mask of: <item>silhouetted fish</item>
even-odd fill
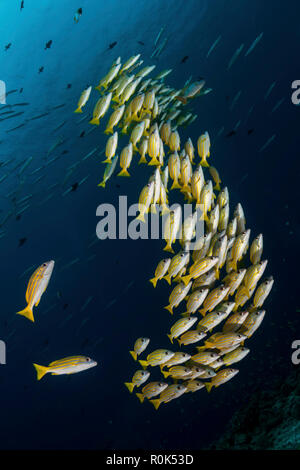
[[[5,46],[5,51],[9,49],[11,47],[12,43],[10,43]]]
[[[72,86],[72,84],[67,84],[67,89],[70,89]]]
[[[141,41],[137,41],[139,44],[144,46],[145,44],[145,43]]]
[[[185,63],[189,57],[190,56],[184,56],[181,61],[181,63]]]
[[[52,44],[52,40],[50,40],[46,43],[45,48],[45,50],[50,48]]]
[[[226,137],[230,137],[236,135],[236,131],[233,130],[231,131],[227,134],[226,133]]]
[[[44,66],[43,66],[39,68],[39,73],[42,73],[44,70]]]
[[[85,131],[82,131],[80,135],[78,136],[80,137],[84,137],[85,133]]]
[[[72,188],[71,191],[76,191],[79,185],[79,183],[77,182],[75,183],[70,187]]]
[[[19,245],[17,246],[21,247],[23,244],[24,246],[24,244],[27,240],[27,238],[25,237],[20,239],[19,240]]]
[[[21,11],[24,7],[24,0],[22,0],[21,3],[20,9]]]
[[[249,129],[247,133],[248,133],[248,135],[252,134],[254,131],[253,127],[252,129]]]
[[[67,303],[63,305],[63,310],[66,310],[68,308],[68,304]]]
[[[107,49],[111,49],[115,47],[117,43],[117,41],[114,42],[110,44],[109,43],[109,48]]]

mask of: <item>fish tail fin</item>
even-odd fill
[[[205,387],[206,387],[208,393],[210,393],[211,390],[213,386],[211,383],[205,383]]]
[[[201,165],[201,166],[205,167],[209,167],[210,166],[206,160],[204,159],[202,159],[200,163]]]
[[[217,280],[218,280],[220,276],[219,275],[219,270],[217,267],[215,270],[215,276]]]
[[[110,127],[109,127],[105,129],[104,133],[107,134],[113,134],[113,129]]]
[[[136,393],[136,395],[139,399],[142,404],[144,401],[144,395],[141,393]]]
[[[129,351],[129,352],[135,361],[137,360],[137,353],[134,351]]]
[[[207,213],[205,213],[204,216],[204,222],[205,220],[208,224],[209,223],[209,219]]]
[[[214,186],[214,190],[220,191],[221,190],[220,183],[218,183]]]
[[[181,188],[181,187],[178,182],[179,181],[174,180],[173,185],[172,183],[171,189],[177,189]]]
[[[163,378],[167,378],[169,376],[169,372],[165,371],[161,371],[163,376],[165,377]]]
[[[121,176],[130,177],[130,175],[128,171],[126,170],[128,169],[122,169],[118,174],[118,176]]]
[[[35,368],[37,372],[37,380],[41,380],[41,379],[48,371],[48,367],[43,366],[33,363],[33,365]]]
[[[88,122],[91,124],[99,125],[100,123],[100,122],[99,118],[94,118]]]
[[[97,185],[99,186],[97,187],[105,187],[106,182],[104,181],[103,181]]]
[[[187,275],[182,277],[181,276],[181,280],[185,283],[184,284],[187,286],[190,281],[192,276],[191,275]]]
[[[83,113],[82,109],[79,107],[73,112],[76,113]]]
[[[152,284],[155,289],[158,280],[156,279],[158,278],[153,277],[155,278],[153,278],[149,280]]]
[[[187,317],[191,314],[187,311],[180,314],[182,317]]]
[[[200,352],[206,349],[206,346],[196,346],[196,349]]]
[[[200,309],[199,312],[203,317],[206,315],[206,311],[203,307],[203,309]]]
[[[144,214],[140,213],[136,218],[136,220],[141,220],[139,221],[145,222]]]
[[[171,334],[167,334],[167,335],[173,345],[173,336],[172,338]]]
[[[171,306],[172,305],[168,305],[163,308],[167,309],[173,316],[173,310]]]
[[[145,156],[142,156],[139,161],[138,163],[139,165],[142,164],[147,164],[147,160],[146,160]]]
[[[159,408],[161,401],[158,399],[153,399],[155,400],[150,400],[151,404],[152,403],[156,410]]]
[[[22,310],[17,312],[17,314],[24,316],[33,322],[34,322],[33,312],[31,307],[28,304],[26,308]]]
[[[139,360],[139,363],[142,365],[143,369],[146,369],[148,365],[148,362],[144,360]]]
[[[131,393],[132,393],[135,386],[135,384],[131,383],[124,383],[126,387],[127,387],[130,392]]]
[[[181,340],[177,338],[177,340],[179,344],[180,348],[181,347],[182,341]]]
[[[167,251],[174,254],[174,250],[173,249],[169,243],[167,243],[167,245],[162,249],[165,251]]]
[[[104,163],[112,163],[111,157],[110,159],[109,157],[107,158],[103,161],[101,162]]]
[[[168,283],[170,286],[171,284],[171,276],[172,275],[168,274],[167,275],[163,277]]]

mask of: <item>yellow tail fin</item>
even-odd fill
[[[159,399],[155,399],[153,400],[149,400],[154,406],[156,410],[159,408],[160,404],[161,403]]]
[[[141,393],[136,393],[136,395],[139,399],[142,404],[144,401],[144,395]]]
[[[165,371],[161,371],[163,376],[165,377],[163,378],[167,378],[170,374],[169,372]]]
[[[168,274],[162,278],[164,279],[169,283],[167,284],[171,285],[171,276],[172,275]]]
[[[48,367],[43,366],[33,363],[33,365],[35,368],[37,372],[37,380],[41,380],[41,379],[48,371]]]
[[[98,118],[94,118],[90,121],[88,122],[91,124],[99,125],[100,123],[99,119]]]
[[[136,218],[135,220],[139,220],[143,222],[145,222],[144,214],[142,213],[140,213]]]
[[[135,361],[136,359],[137,361],[137,353],[134,351],[129,351],[129,352]]]
[[[203,317],[206,315],[206,310],[204,309],[200,309],[199,312]]]
[[[166,306],[163,308],[167,309],[173,316],[173,307],[172,309],[171,305]]]
[[[152,284],[154,287],[155,289],[158,280],[154,277],[155,278],[153,278],[149,280]]]
[[[171,334],[167,334],[167,335],[173,345],[173,338]]]
[[[107,157],[104,161],[101,162],[103,163],[112,163],[112,162],[111,158]]]
[[[118,174],[118,176],[130,177],[130,176],[129,172],[125,169],[122,169]]]
[[[105,187],[106,182],[104,181],[103,181],[97,185],[99,186],[97,187]]]
[[[22,310],[17,312],[17,314],[24,316],[33,322],[34,322],[33,312],[31,307],[28,304],[26,308]]]
[[[82,113],[83,112],[81,108],[78,107],[74,112],[75,113]]]
[[[135,384],[131,383],[125,383],[125,385],[128,389],[130,392],[131,393],[132,393],[135,386]]]
[[[205,159],[202,159],[200,163],[201,165],[201,166],[205,167],[209,167],[210,166]]]
[[[145,156],[141,157],[138,163],[139,165],[142,164],[147,164],[147,161],[145,157],[143,157]]]
[[[139,360],[139,363],[142,365],[143,369],[146,369],[148,365],[148,362],[144,360]]]
[[[106,128],[104,132],[106,134],[113,134],[113,129],[111,128]]]
[[[174,251],[170,244],[166,243],[168,244],[162,249],[165,251],[167,251],[174,254]]]
[[[211,383],[205,383],[206,388],[208,392],[209,394],[213,386]]]
[[[171,189],[177,189],[181,188],[181,187],[177,181],[174,181],[171,187]]]
[[[187,275],[182,277],[181,276],[181,280],[185,283],[184,284],[187,286],[190,281],[192,277],[191,275]]]
[[[220,191],[221,189],[220,184],[218,183],[214,186],[214,190]]]

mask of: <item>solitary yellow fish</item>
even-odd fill
[[[27,307],[22,310],[17,312],[17,314],[22,315],[34,322],[33,311],[33,306],[38,306],[42,295],[45,291],[48,285],[49,281],[51,277],[54,266],[54,261],[52,260],[42,264],[32,275],[29,280],[26,293],[26,297]]]

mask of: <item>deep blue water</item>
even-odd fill
[[[284,378],[291,369],[291,344],[299,332],[297,257],[299,253],[299,202],[298,195],[299,165],[299,108],[291,103],[291,82],[299,78],[297,59],[300,38],[298,2],[231,0],[113,0],[109,1],[83,0],[77,4],[70,0],[26,0],[20,12],[20,1],[2,0],[0,4],[0,80],[6,81],[7,91],[18,90],[7,95],[7,104],[26,102],[31,104],[14,110],[25,113],[15,118],[1,121],[0,104],[0,161],[13,160],[0,168],[0,177],[8,175],[0,184],[0,224],[12,210],[11,215],[1,228],[1,303],[0,338],[7,343],[7,364],[0,367],[1,421],[1,449],[72,448],[88,449],[101,448],[201,448],[210,444],[221,435],[231,416],[257,389],[268,388],[275,379]],[[208,395],[203,391],[161,407],[157,413],[149,404],[141,405],[122,385],[134,374],[134,364],[128,352],[137,336],[150,336],[152,347],[169,346],[166,333],[170,326],[170,317],[164,309],[169,293],[167,285],[162,283],[154,290],[148,281],[162,255],[162,241],[96,240],[96,207],[105,201],[116,205],[119,195],[128,194],[128,204],[137,202],[137,196],[151,172],[132,164],[131,179],[112,179],[105,190],[97,187],[103,168],[99,155],[80,161],[94,148],[104,149],[106,139],[102,128],[80,138],[80,133],[91,128],[86,121],[78,124],[79,117],[73,113],[80,93],[88,84],[96,84],[119,54],[124,59],[141,52],[145,65],[156,63],[158,70],[172,67],[173,71],[166,81],[172,86],[179,87],[190,77],[204,77],[212,92],[191,104],[198,118],[188,129],[180,131],[182,139],[189,136],[194,140],[207,129],[212,142],[211,157],[230,193],[231,208],[241,201],[252,235],[264,233],[264,257],[269,260],[267,275],[274,275],[275,285],[266,303],[267,314],[262,326],[249,343],[251,354],[241,363],[239,375],[231,382]],[[14,313],[25,306],[25,289],[32,270],[20,277],[25,270],[50,259],[57,262],[48,288],[35,312],[36,322],[32,324]],[[75,354],[85,354],[98,361],[98,367],[77,375],[57,377],[47,376],[37,383],[32,363],[47,364],[56,359]],[[155,38],[163,25],[170,40],[158,60],[150,59]],[[17,200],[31,193],[30,205],[17,221],[13,199],[15,190]],[[244,49],[229,71],[227,65],[235,51],[244,42]],[[20,177],[16,166],[31,156],[33,160]],[[262,31],[264,37],[246,58],[246,50]],[[71,185],[89,177],[76,191],[62,195]],[[65,183],[66,169],[77,161],[81,162]],[[29,174],[57,155],[57,160],[36,174]],[[78,25],[72,20],[78,7],[84,9]],[[222,38],[207,59],[207,51],[220,34]],[[263,152],[259,150],[273,134],[275,139]],[[65,141],[47,156],[48,151],[60,138]],[[263,99],[272,82],[276,83],[268,98]],[[30,121],[26,120],[49,111],[48,116]],[[232,109],[232,100],[240,90],[240,98]],[[225,137],[240,122],[234,137]],[[62,268],[76,258],[81,260],[69,268]],[[283,97],[284,101],[276,111],[271,111]],[[84,311],[82,307],[91,295],[92,299]],[[50,49],[44,50],[48,40],[53,41]],[[107,46],[115,41],[117,45],[110,51]],[[19,247],[19,240],[25,237],[27,241]],[[93,110],[90,101],[84,111]],[[6,132],[23,123],[19,130]],[[187,55],[188,59],[183,65],[180,60]],[[58,109],[50,109],[61,104],[66,105]],[[65,120],[64,126],[53,132]]]

